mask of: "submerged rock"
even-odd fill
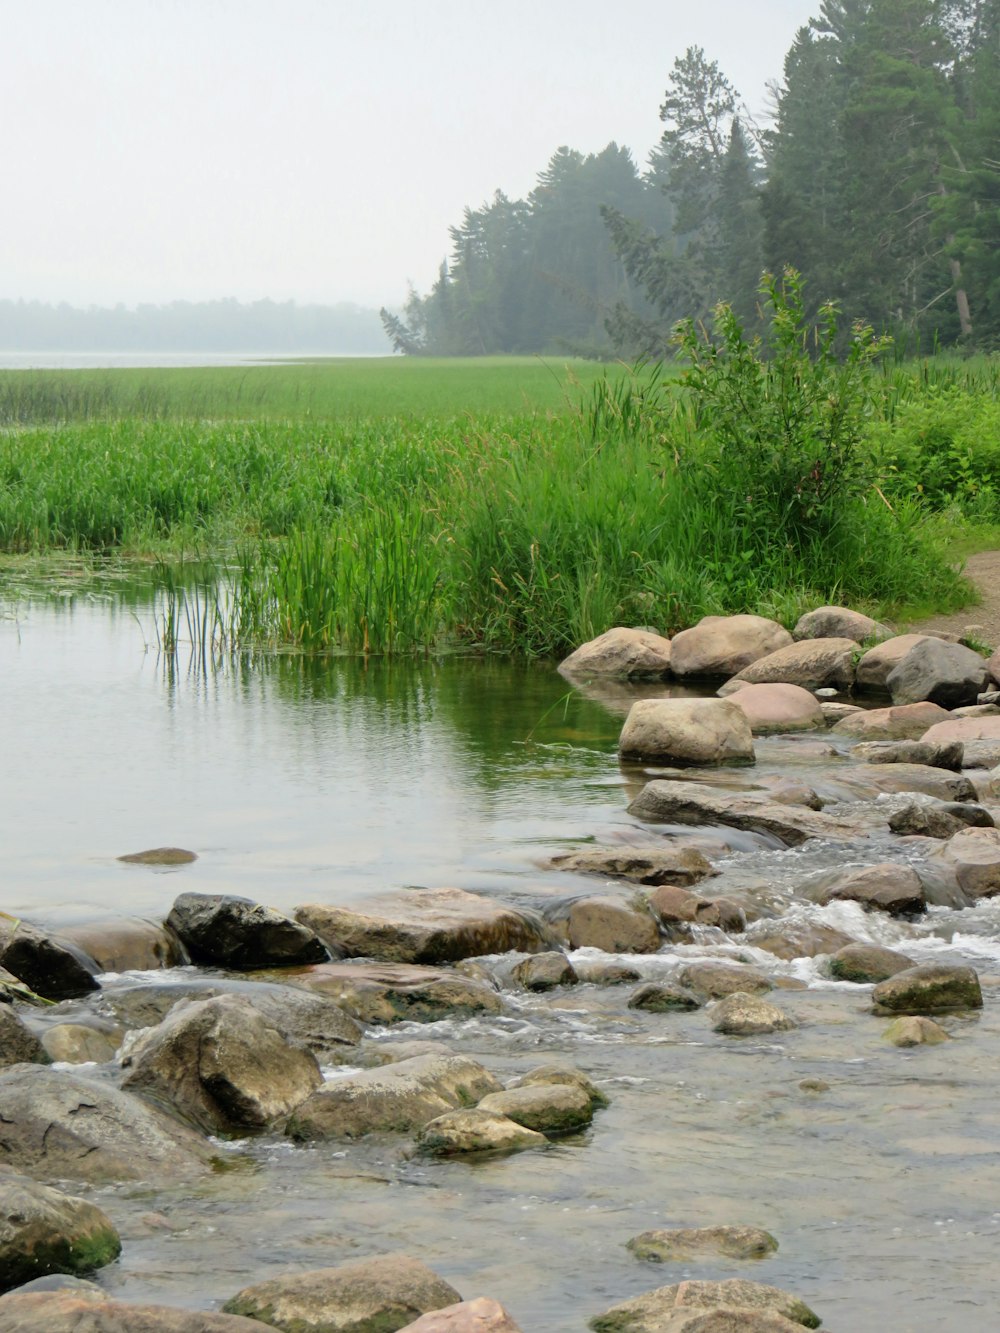
[[[883,641],[893,638],[893,631],[887,626],[858,611],[840,606],[832,605],[818,608],[801,616],[792,631],[792,636],[796,641],[820,638],[848,638],[859,644],[868,641]]]
[[[948,1034],[939,1024],[928,1018],[921,1016],[904,1016],[894,1020],[885,1031],[883,1038],[898,1047],[907,1048],[923,1044],[934,1045],[949,1040]]]
[[[0,1074],[0,1122],[4,1123],[0,1143],[0,1162],[51,1179],[98,1181],[131,1180],[165,1182],[207,1170],[213,1150],[200,1135],[134,1097],[113,1087],[42,1067],[20,1066]]]
[[[875,986],[871,997],[876,1008],[906,1014],[921,1014],[983,1007],[983,1000],[979,980],[974,969],[967,966],[930,963],[917,966],[897,973]]]
[[[294,918],[324,941],[335,955],[404,963],[439,964],[487,954],[515,951],[532,953],[552,948],[552,937],[542,921],[535,914],[510,907],[483,896],[452,888],[411,890],[388,899],[377,899],[365,905],[365,910],[316,903],[295,908]]]
[[[752,793],[718,790],[697,782],[654,779],[646,784],[639,796],[628,806],[629,814],[650,822],[729,826],[775,837],[788,846],[796,846],[813,837],[838,839],[853,838],[858,834],[855,826],[849,822],[803,806],[785,805],[759,797]]]
[[[638,848],[589,848],[553,857],[549,864],[556,869],[625,879],[646,885],[670,885],[689,886],[717,873],[704,855],[695,848],[668,844],[660,847]]]
[[[778,1031],[790,1030],[798,1026],[795,1021],[776,1006],[758,996],[742,992],[733,992],[713,1006],[711,1012],[713,1030],[723,1035],[747,1035],[766,1034]]]
[[[755,661],[791,643],[791,635],[778,622],[754,615],[736,615],[725,617],[706,616],[696,625],[675,635],[672,641],[671,663],[674,674],[680,677],[730,677]]]
[[[628,1008],[657,1013],[690,1011],[699,1008],[705,1000],[688,987],[668,982],[648,982],[638,988],[629,998]]]
[[[611,1308],[590,1321],[590,1328],[599,1333],[673,1333],[673,1325],[667,1321],[677,1312],[734,1308],[747,1314],[755,1311],[779,1315],[799,1326],[818,1329],[821,1321],[809,1307],[797,1297],[780,1289],[742,1279],[730,1279],[723,1281],[688,1281],[658,1288]],[[735,1323],[734,1328],[754,1328],[753,1323]]]
[[[323,1081],[315,1056],[290,1042],[286,1034],[266,1019],[243,996],[227,995],[210,999],[180,1003],[160,1026],[145,1033],[130,1050],[123,1087],[174,1107],[207,1133],[237,1134],[266,1128],[302,1103]]]
[[[196,852],[176,847],[166,846],[118,856],[118,860],[124,863],[168,867],[192,863],[198,859]]]
[[[705,961],[690,964],[682,969],[677,978],[680,985],[708,999],[720,999],[736,992],[760,993],[770,991],[773,987],[772,982],[764,973],[748,965]]]
[[[669,639],[647,630],[617,627],[580,646],[559,664],[560,673],[570,678],[576,675],[603,675],[627,679],[656,679],[668,676],[671,671],[671,643]]]
[[[427,1123],[419,1132],[417,1142],[421,1151],[433,1156],[450,1156],[482,1152],[507,1153],[545,1146],[548,1141],[545,1135],[523,1125],[503,1114],[478,1107],[447,1112]]]
[[[619,755],[626,762],[692,765],[745,764],[754,763],[753,737],[747,716],[734,701],[725,699],[680,699],[650,700],[639,700],[630,710],[619,739]]]
[[[513,969],[513,979],[526,989],[537,992],[544,992],[560,986],[575,985],[579,979],[575,970],[566,955],[560,952],[552,951],[532,956],[520,963]]]
[[[359,1333],[390,1333],[425,1313],[461,1302],[461,1294],[420,1261],[403,1254],[387,1254],[322,1269],[289,1274],[246,1287],[225,1303],[223,1310],[292,1333],[331,1333],[337,1329]]]
[[[127,1303],[109,1299],[104,1292],[85,1283],[79,1283],[72,1290],[20,1292],[16,1291],[0,1298],[0,1329],[5,1333],[77,1333],[260,1333],[260,1323],[225,1314],[179,1309],[164,1306]]]
[[[896,951],[870,944],[853,943],[841,949],[830,958],[827,969],[831,977],[838,980],[864,984],[877,983],[915,966],[913,960]]]
[[[72,1274],[90,1272],[113,1261],[122,1250],[119,1235],[107,1215],[89,1202],[42,1185],[5,1167],[0,1169],[0,1291],[5,1291],[43,1275],[54,1273]]]
[[[749,943],[784,960],[816,956],[820,954],[832,954],[853,943],[852,938],[840,930],[818,923],[784,921],[779,923],[765,922],[755,928]]]
[[[717,1255],[725,1258],[759,1260],[778,1251],[778,1242],[769,1232],[755,1227],[724,1225],[699,1228],[679,1228],[646,1231],[628,1241],[627,1248],[638,1258],[654,1262],[683,1261]]]
[[[194,961],[244,971],[270,967],[296,966],[321,961],[329,957],[328,950],[312,931],[268,907],[238,896],[184,893],[175,900],[166,924],[181,940]]]
[[[480,1063],[459,1054],[416,1057],[337,1079],[323,1086],[299,1106],[287,1124],[286,1133],[297,1141],[337,1138],[355,1138],[374,1133],[410,1133],[449,1110],[474,1107],[488,1094],[501,1091],[499,1082]]]
[[[405,964],[327,963],[296,971],[288,977],[292,985],[332,997],[351,1015],[362,1023],[388,1024],[403,1021],[434,1022],[451,1017],[468,1017],[478,1014],[503,1012],[503,1001],[498,992],[482,982],[449,970]]]

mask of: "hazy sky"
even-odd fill
[[[447,228],[498,189],[523,197],[555,149],[564,144],[591,153],[615,139],[643,162],[660,133],[658,111],[673,59],[694,43],[716,59],[755,111],[764,110],[767,81],[777,78],[794,33],[818,8],[818,0],[626,0],[615,9],[604,0],[75,0],[0,0],[0,122],[4,126],[0,222],[0,297],[107,304],[221,297],[400,303],[410,281],[425,291],[449,247]]]

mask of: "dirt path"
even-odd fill
[[[913,624],[910,628],[917,631],[931,629],[963,634],[968,626],[981,626],[975,636],[993,648],[1000,646],[1000,551],[994,550],[968,556],[964,572],[978,587],[982,600],[978,605],[970,606],[955,614],[930,618]]]

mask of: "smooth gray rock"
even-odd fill
[[[327,948],[312,931],[268,907],[238,896],[183,893],[175,901],[165,924],[181,939],[193,961],[244,971],[272,967],[292,967],[323,961],[330,956]]]
[[[889,674],[886,683],[895,705],[902,705],[928,701],[949,709],[973,703],[984,688],[987,680],[986,662],[978,653],[959,644],[949,644],[933,638],[929,638],[913,647]]]
[[[848,839],[858,835],[853,823],[801,806],[780,804],[747,792],[726,791],[695,782],[654,779],[646,784],[639,796],[628,807],[630,814],[650,822],[695,825],[722,825],[770,835],[788,846],[796,846],[813,837]]]
[[[849,638],[860,644],[866,641],[883,641],[893,638],[893,631],[887,626],[858,611],[840,606],[832,605],[818,608],[801,616],[792,631],[792,636],[796,641],[820,638]]]

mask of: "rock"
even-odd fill
[[[857,665],[856,672],[856,687],[859,691],[878,692],[888,692],[887,680],[890,673],[914,647],[927,640],[929,636],[921,634],[905,634],[891,637],[864,653]]]
[[[103,1292],[82,1292],[79,1288],[91,1285],[82,1283],[70,1291],[12,1293],[0,1298],[0,1330],[4,1333],[86,1333],[260,1333],[260,1325],[249,1320],[223,1314],[177,1309],[156,1305],[141,1305],[108,1300]]]
[[[962,892],[973,901],[1000,895],[1000,830],[993,828],[965,828],[952,836],[931,854],[931,862],[946,869],[954,878]]]
[[[628,848],[593,848],[556,856],[549,863],[553,868],[580,873],[590,873],[624,879],[647,885],[692,885],[716,873],[707,858],[695,848],[679,845],[668,844],[664,846],[638,849]]]
[[[967,776],[961,774],[915,764],[898,763],[891,765],[874,765],[867,768],[864,775],[865,782],[880,791],[889,793],[918,792],[943,801],[976,801],[976,788]]]
[[[1000,745],[1000,716],[989,715],[969,717],[951,717],[940,719],[928,727],[921,738],[925,743],[933,744],[962,743],[967,749],[972,742],[992,742]]]
[[[773,1312],[758,1310],[748,1307],[727,1305],[710,1307],[700,1310],[677,1310],[664,1323],[656,1325],[657,1333],[799,1333],[802,1325]]]
[[[809,1093],[820,1094],[830,1090],[830,1084],[824,1080],[815,1078],[807,1078],[799,1081],[797,1086],[801,1091]]]
[[[671,667],[677,677],[730,677],[755,661],[791,643],[791,635],[777,622],[753,615],[737,615],[726,617],[704,617],[697,625],[674,636],[672,642]]]
[[[852,938],[836,928],[816,923],[784,921],[778,925],[768,922],[755,929],[749,943],[785,961],[824,954],[833,954],[845,947],[854,944]]]
[[[796,1022],[776,1006],[758,996],[742,992],[733,992],[714,1005],[711,1011],[713,1031],[727,1035],[753,1035],[793,1029],[797,1026]]]
[[[492,1299],[478,1298],[471,1301],[456,1304],[425,1315],[406,1327],[403,1333],[521,1333],[520,1329],[502,1305]]]
[[[175,938],[160,925],[140,918],[101,918],[94,921],[73,925],[60,930],[59,940],[94,961],[99,972],[122,972],[130,970],[150,970],[175,966],[184,960]]]
[[[570,1086],[582,1090],[589,1098],[592,1108],[596,1109],[608,1106],[608,1098],[592,1081],[584,1072],[573,1066],[547,1064],[533,1069],[515,1079],[509,1086],[515,1088],[534,1086]]]
[[[655,1289],[612,1308],[590,1321],[590,1327],[597,1333],[660,1333],[664,1330],[674,1331],[668,1321],[675,1310],[706,1310],[718,1307],[737,1307],[748,1312],[757,1311],[781,1315],[796,1325],[817,1329],[820,1319],[798,1298],[780,1289],[742,1279],[729,1279],[724,1281],[688,1281]],[[741,1330],[754,1327],[743,1322],[732,1326]]]
[[[479,1109],[508,1117],[521,1125],[551,1137],[577,1132],[591,1123],[594,1109],[592,1101],[586,1090],[572,1083],[527,1085],[495,1092],[483,1097],[479,1103]]]
[[[696,923],[712,925],[718,924],[719,911],[711,901],[689,892],[683,888],[666,885],[659,888],[648,897],[647,903],[656,918],[661,924],[666,926],[687,925]]]
[[[624,678],[665,678],[671,672],[671,641],[647,630],[616,627],[582,645],[560,663],[559,672],[570,678],[576,675],[596,674]]]
[[[238,896],[183,893],[175,901],[165,924],[182,940],[193,961],[242,971],[271,967],[291,967],[322,961],[329,957],[327,949],[310,929],[267,907]]]
[[[627,1248],[638,1258],[654,1262],[681,1261],[717,1256],[736,1260],[764,1258],[778,1251],[778,1243],[770,1233],[759,1228],[742,1226],[714,1226],[699,1228],[680,1228],[647,1231],[627,1241]]]
[[[667,1012],[689,1011],[702,1007],[703,999],[690,988],[669,982],[648,982],[638,988],[630,997],[628,1003],[628,1008],[658,1013]]]
[[[51,1060],[38,1038],[25,1025],[8,1004],[0,1004],[0,1068],[27,1062],[46,1064]]]
[[[52,1061],[67,1063],[107,1063],[114,1059],[119,1043],[112,1033],[88,1025],[73,1023],[62,1023],[46,1028],[42,1035],[42,1042],[47,1058]]]
[[[294,1111],[285,1132],[296,1141],[336,1138],[357,1138],[370,1133],[408,1133],[419,1129],[446,1111],[474,1106],[490,1093],[501,1091],[498,1081],[480,1063],[461,1055],[421,1056],[332,1080],[314,1093]]]
[[[290,1042],[286,1034],[262,1016],[246,998],[230,995],[179,1004],[160,1026],[144,1034],[131,1049],[125,1063],[129,1069],[122,1086],[160,1103],[167,1102],[206,1133],[237,1134],[265,1128],[288,1114],[324,1082],[315,1056]]]
[[[944,803],[920,803],[910,800],[890,814],[888,822],[891,831],[901,836],[920,836],[946,840],[965,827],[964,823],[949,812]]]
[[[109,1218],[98,1208],[85,1201],[40,1184],[4,1167],[0,1172],[0,1292],[47,1274],[90,1272],[113,1261],[121,1251],[121,1241]]]
[[[977,768],[992,769],[1000,765],[1000,737],[996,740],[968,740],[963,743],[963,769]]]
[[[0,1143],[0,1162],[45,1178],[93,1181],[136,1180],[152,1183],[186,1177],[207,1169],[213,1150],[199,1135],[136,1098],[107,1085],[38,1066],[20,1066],[0,1074],[0,1122],[4,1122]]]
[[[409,1040],[375,1041],[371,1040],[364,1043],[360,1056],[359,1064],[368,1067],[376,1067],[396,1063],[422,1056],[448,1056],[454,1053],[451,1047],[445,1043],[437,1041]]]
[[[577,984],[579,979],[569,959],[562,953],[553,951],[532,956],[517,965],[513,972],[514,979],[526,989],[537,992],[544,992],[560,986]]]
[[[837,735],[852,736],[867,740],[882,739],[893,740],[928,739],[926,732],[937,723],[949,720],[948,711],[933,703],[917,703],[872,710],[861,710],[841,719],[833,725],[832,730]]]
[[[641,979],[641,972],[620,962],[612,962],[590,959],[578,961],[576,965],[577,974],[581,982],[603,986],[631,984]]]
[[[890,1024],[883,1035],[885,1040],[898,1047],[907,1048],[923,1044],[939,1044],[949,1039],[947,1032],[938,1024],[929,1018],[918,1016],[904,1016],[896,1019]]]
[[[746,714],[754,736],[825,728],[826,722],[819,702],[814,693],[795,684],[772,683],[768,684],[748,684],[732,695],[732,699]]]
[[[900,741],[872,741],[859,743],[852,749],[851,758],[874,764],[888,764],[903,763],[942,768],[952,771],[961,771],[964,765],[964,747],[959,741],[936,745],[924,741],[904,740]]]
[[[987,662],[987,670],[990,681],[1000,687],[1000,646],[992,652]]]
[[[174,847],[159,847],[134,853],[122,855],[117,858],[120,862],[165,867],[192,863],[198,859],[196,853],[185,849]]]
[[[468,1017],[478,1014],[503,1012],[503,1003],[499,994],[484,983],[448,970],[404,964],[327,963],[296,971],[289,978],[290,984],[333,997],[351,1015],[363,1023],[393,1023],[401,1021],[433,1022],[452,1017]]]
[[[488,954],[516,951],[533,953],[552,948],[551,936],[537,916],[458,889],[414,889],[395,897],[372,901],[364,912],[347,907],[313,904],[296,907],[294,918],[314,933],[338,956],[370,958],[387,962],[440,964]]]
[[[753,740],[749,722],[743,710],[731,699],[689,699],[639,700],[630,710],[619,739],[619,755],[626,762],[692,765],[746,764],[754,762]]]
[[[838,722],[849,716],[866,711],[859,706],[840,702],[822,702],[820,706],[823,717],[827,726],[832,728]]]
[[[880,863],[839,874],[832,886],[822,889],[818,899],[822,906],[837,901],[857,902],[867,910],[880,910],[894,916],[922,913],[926,910],[926,901],[922,881],[911,867],[894,863]]]
[[[738,673],[734,679],[754,684],[777,683],[795,684],[808,690],[831,686],[841,692],[851,689],[854,682],[854,662],[857,646],[850,638],[816,638],[794,643],[758,660]]]
[[[949,708],[975,703],[976,697],[984,689],[987,679],[986,663],[978,653],[959,644],[949,644],[930,637],[912,648],[889,673],[886,684],[895,706],[927,701]]]
[[[614,954],[627,953],[648,954],[657,952],[662,942],[656,920],[646,911],[637,911],[630,905],[610,897],[591,897],[576,900],[569,905],[566,921],[567,938],[572,949],[590,947]]]
[[[847,821],[799,806],[786,805],[759,797],[753,793],[716,790],[697,782],[655,779],[647,783],[640,794],[628,808],[630,814],[650,822],[693,825],[721,825],[769,835],[787,846],[796,846],[813,837],[839,839],[852,838],[857,835],[857,828]]]
[[[917,966],[897,973],[876,985],[872,993],[872,1000],[877,1008],[898,1013],[921,1014],[959,1009],[980,1008],[984,1004],[977,974],[972,967],[931,963]]]
[[[461,1302],[460,1294],[420,1261],[403,1254],[386,1254],[316,1270],[289,1274],[245,1288],[223,1305],[224,1313],[242,1315],[290,1333],[385,1333],[404,1327],[422,1314]]]
[[[545,1135],[519,1124],[505,1115],[479,1108],[472,1108],[447,1112],[431,1121],[420,1130],[417,1140],[420,1150],[434,1156],[450,1156],[469,1153],[496,1152],[510,1153],[543,1146],[548,1142]]]
[[[771,980],[757,969],[746,965],[707,961],[690,964],[683,968],[678,977],[679,984],[708,999],[720,999],[733,993],[758,993],[772,990]]]
[[[869,640],[887,641],[893,637],[893,630],[858,611],[836,605],[821,607],[800,617],[792,631],[792,638],[797,641],[821,638],[848,638],[859,644]]]
[[[863,984],[877,983],[915,966],[913,960],[898,952],[874,945],[853,943],[839,950],[830,958],[827,968],[831,977],[838,980]]]
[[[79,950],[58,938],[25,922],[0,917],[0,964],[33,992],[46,999],[58,1001],[87,994],[101,988],[96,978],[97,964]]]

